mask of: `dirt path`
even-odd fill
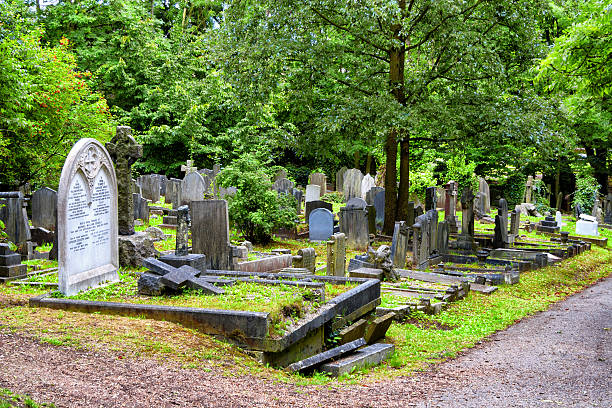
[[[41,402],[52,402],[61,407],[320,407],[612,407],[612,277],[536,316],[513,326],[456,359],[441,365],[432,371],[383,383],[332,389],[328,387],[297,387],[248,377],[228,378],[213,372],[187,370],[146,360],[122,360],[111,354],[99,354],[41,344],[17,335],[0,333],[0,387],[27,394]]]

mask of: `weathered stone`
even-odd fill
[[[461,233],[458,238],[457,244],[459,248],[473,250],[474,248],[474,196],[470,187],[466,187],[463,191],[461,198],[462,214]]]
[[[367,344],[371,344],[375,342],[380,339],[384,338],[388,329],[393,321],[394,313],[388,313],[385,315],[377,318],[372,321],[368,326],[364,338]]]
[[[333,377],[337,377],[354,371],[367,366],[373,366],[379,364],[393,353],[395,349],[394,344],[389,344],[377,343],[363,348],[348,356],[329,363],[323,364],[320,369],[325,372],[329,373]]]
[[[9,194],[11,193],[5,195],[6,198],[0,198],[0,220],[5,224],[5,230],[9,240],[19,246],[20,246],[31,240],[30,229],[25,206],[26,204],[21,193]]]
[[[363,177],[363,175],[359,169],[350,169],[345,172],[344,178],[343,191],[345,198],[347,201],[354,197],[361,197],[361,184]]]
[[[162,284],[174,290],[178,290],[179,289],[187,286],[189,281],[195,278],[199,273],[197,270],[188,266],[183,266],[180,268],[174,268],[169,272],[160,277],[160,281]]]
[[[384,278],[383,269],[371,268],[362,267],[360,268],[354,269],[349,272],[349,276],[355,278],[359,278],[374,279],[383,280]]]
[[[292,194],[293,189],[295,185],[294,183],[286,178],[280,178],[275,181],[272,188],[279,193],[288,194]]]
[[[183,255],[167,254],[160,257],[159,260],[160,261],[176,268],[179,268],[186,265],[198,270],[202,273],[206,272],[206,256],[203,254],[189,254]]]
[[[521,214],[519,210],[518,212],[515,210],[511,212],[511,213],[510,234],[515,236],[519,234],[520,220],[520,216]]]
[[[444,254],[448,253],[449,241],[449,226],[448,221],[445,220],[438,223],[437,238],[437,249],[439,254]]]
[[[348,200],[346,206],[347,209],[365,209],[367,206],[367,202],[363,199],[359,197],[355,197]]]
[[[57,210],[57,193],[55,190],[45,187],[34,192],[31,199],[32,215],[32,225],[35,227],[40,227],[54,232],[56,228]]]
[[[302,207],[303,194],[302,190],[295,188],[292,189],[292,194],[296,201],[296,213],[301,215]]]
[[[348,169],[345,167],[341,167],[336,173],[335,183],[335,187],[336,191],[342,192],[343,191],[344,177],[345,174]]]
[[[198,168],[194,165],[193,160],[187,160],[186,163],[186,165],[181,165],[181,171],[186,173],[184,174],[187,175],[193,172],[197,172]]]
[[[291,372],[302,372],[313,369],[322,364],[328,361],[353,351],[365,345],[365,340],[362,338],[337,347],[292,364],[287,367],[287,370]]]
[[[165,285],[161,283],[161,276],[148,273],[144,273],[140,275],[138,282],[138,292],[140,295],[151,296],[162,296],[165,292]]]
[[[385,213],[385,197],[386,193],[384,189],[379,189],[373,199],[373,204],[375,208],[376,214],[376,225],[382,225],[384,221]],[[370,190],[370,192],[375,189],[374,188]],[[411,210],[414,212],[414,209]],[[408,224],[411,225],[413,224]]]
[[[202,293],[212,295],[220,295],[226,292],[222,289],[217,287],[208,281],[207,278],[192,278],[188,280],[186,285],[189,289],[201,291]],[[164,279],[169,275],[166,275],[160,279]]]
[[[139,219],[149,223],[150,216],[148,203],[151,201],[144,198],[138,193],[133,193],[132,198],[133,196],[134,219]]]
[[[327,243],[327,263],[326,274],[329,276],[344,276],[346,267],[346,238],[344,233],[336,233],[330,237],[330,239]]]
[[[612,224],[612,193],[609,193],[606,197],[604,212],[605,213],[604,218],[604,223],[607,224]]]
[[[437,194],[436,187],[427,187],[426,190],[426,198],[425,211],[434,210],[437,208]]]
[[[159,256],[159,251],[156,250],[154,246],[153,240],[146,232],[137,232],[132,235],[118,236],[119,264],[123,266],[130,266],[137,267],[141,265],[144,258],[150,257]]]
[[[103,146],[95,139],[81,139],[72,148],[63,166],[58,191],[58,219],[57,223],[58,251],[58,289],[64,294],[70,296],[88,288],[97,286],[108,281],[112,282],[120,280],[117,273],[119,262],[117,211],[117,185],[114,168],[110,156]]]
[[[529,175],[526,183],[525,194],[525,198],[524,203],[531,203],[532,201],[532,193],[534,184],[533,177],[534,176]]]
[[[30,228],[32,242],[33,242],[40,246],[47,244],[53,244],[54,242],[55,233],[44,228],[40,227]]]
[[[223,200],[207,200],[205,201],[193,201],[190,206],[191,210],[192,228],[192,253],[206,254],[207,269],[227,270],[231,270],[237,267],[234,263],[232,249],[229,238],[229,225],[227,201]]]
[[[181,205],[190,205],[194,201],[200,201],[204,200],[204,195],[208,190],[209,184],[200,173],[196,172],[192,172],[187,174],[181,183]]]
[[[180,206],[177,211],[177,229],[176,236],[175,255],[179,256],[183,256],[188,255],[188,242],[189,228],[191,221],[189,214],[189,210],[188,206]]]
[[[445,219],[448,223],[450,233],[455,233],[458,231],[457,224],[456,208],[457,200],[457,183],[451,179],[445,186],[445,202],[444,207],[445,215]]]
[[[368,324],[367,320],[361,319],[351,325],[346,327],[339,332],[337,336],[339,338],[338,342],[340,345],[344,344],[363,338]]]
[[[159,241],[165,239],[165,235],[161,229],[157,227],[148,227],[145,231],[146,234],[154,241]]]
[[[488,214],[490,211],[490,193],[489,186],[485,179],[480,176],[478,180],[479,182],[479,193],[481,193],[481,205],[480,209],[483,214]]]
[[[327,179],[325,174],[321,173],[312,173],[309,178],[309,184],[318,185],[320,186],[320,196],[325,195],[327,192]]]
[[[327,202],[319,200],[312,200],[314,201],[310,201],[306,202],[305,207],[305,218],[306,222],[309,222],[311,212],[316,209],[321,208],[322,208],[326,209],[332,212],[333,207],[332,203]]]
[[[393,237],[392,236],[391,254],[392,262],[394,267],[399,268],[404,268],[406,263],[406,255],[408,248],[408,239],[409,231],[408,227],[405,222],[401,221],[395,223]]]
[[[375,181],[373,177],[369,174],[366,174],[363,178],[361,182],[361,198],[365,200],[367,194],[370,190],[371,188],[375,187]]]
[[[316,208],[309,214],[309,241],[326,241],[333,235],[333,223],[334,215],[330,210],[323,208]]]
[[[360,209],[358,208],[352,209],[345,207],[340,210],[339,218],[340,232],[345,234],[347,247],[365,251],[369,245],[369,236],[368,213],[365,209]]]
[[[320,200],[321,193],[321,189],[319,185],[311,184],[310,184],[306,186],[306,190],[305,201],[307,203],[311,201],[316,201]]]
[[[159,178],[154,175],[144,175],[139,178],[140,182],[142,196],[147,199],[152,201],[154,203],[160,202],[160,196],[161,188]]]
[[[298,250],[297,257],[293,259],[294,266],[299,268],[303,268],[307,270],[311,273],[315,273],[316,263],[316,252],[314,248],[303,248]]]

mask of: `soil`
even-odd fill
[[[612,407],[612,278],[608,278],[589,289],[553,306],[550,310],[524,320],[504,331],[496,334],[459,357],[412,376],[374,383],[342,386],[296,386],[256,377],[232,377],[213,371],[183,369],[173,364],[143,359],[125,359],[118,353],[98,353],[39,343],[22,335],[0,330],[0,386],[27,395],[40,402],[52,402],[61,407],[383,407]]]

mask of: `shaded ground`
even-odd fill
[[[612,277],[537,315],[493,336],[487,341],[456,359],[440,365],[431,371],[382,383],[337,388],[325,387],[300,387],[249,377],[226,377],[212,371],[182,369],[173,364],[161,365],[157,361],[124,359],[110,353],[95,353],[41,344],[16,334],[0,334],[0,386],[27,395],[40,402],[53,402],[59,407],[170,407],[183,406],[224,407],[319,407],[612,407]]]

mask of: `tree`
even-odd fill
[[[421,113],[431,107],[438,94],[455,86],[503,80],[505,76],[530,64],[525,52],[538,50],[534,20],[540,4],[528,1],[491,3],[478,0],[460,2],[452,1],[385,0],[362,2],[344,2],[336,0],[276,1],[239,1],[230,3],[218,34],[219,58],[223,57],[224,69],[232,74],[228,79],[246,101],[265,101],[280,94],[292,102],[295,120],[305,116],[298,111],[315,110],[322,119],[312,121],[309,148],[339,146],[338,140],[348,137],[347,144],[355,144],[375,138],[376,144],[384,146],[386,171],[386,205],[384,231],[390,235],[396,218],[405,219],[408,197],[410,143],[429,142],[439,143],[440,138],[461,141],[465,134],[423,132]],[[400,158],[398,195],[396,162],[399,144]],[[430,131],[436,125],[424,124]],[[347,135],[345,129],[357,129]]]

